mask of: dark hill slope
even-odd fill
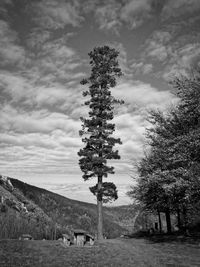
[[[96,230],[97,218],[96,205],[84,202],[73,200],[49,191],[44,189],[33,186],[23,182],[16,179],[10,178],[11,182],[13,186],[22,192],[25,197],[33,202],[37,205],[56,223],[66,228],[70,231],[76,228],[80,228],[85,230],[95,235]],[[113,216],[110,209],[105,208],[104,217],[104,234],[108,237],[114,237],[119,236],[125,231],[125,227],[119,224],[117,219],[116,221],[116,216]]]
[[[34,238],[41,238],[46,237],[51,238],[51,235],[53,223],[52,219],[37,205],[31,200],[26,198],[22,192],[18,188],[14,188],[10,181],[8,177],[2,176],[0,174],[0,238],[19,238],[20,235],[24,233],[28,233],[34,236]]]
[[[129,233],[135,232],[134,231],[137,223],[137,219],[140,213],[140,209],[138,205],[133,205],[133,204],[131,205],[127,205],[112,207],[105,207],[104,210],[106,213],[107,214],[112,217],[114,222],[121,226],[121,227],[126,229],[127,231],[124,232]]]

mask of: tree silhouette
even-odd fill
[[[110,88],[115,87],[116,85],[116,78],[121,76],[122,72],[119,66],[117,58],[119,54],[119,52],[108,46],[98,47],[89,53],[91,69],[91,74],[89,78],[82,80],[81,85],[89,84],[89,89],[82,94],[90,99],[85,102],[85,105],[89,107],[89,118],[85,118],[81,117],[82,125],[82,130],[79,132],[80,136],[87,135],[82,140],[86,146],[77,153],[81,157],[79,161],[80,168],[83,173],[83,179],[87,180],[93,177],[97,177],[97,183],[94,194],[96,195],[97,199],[98,220],[97,235],[99,240],[103,238],[102,205],[104,192],[108,192],[105,189],[106,183],[103,184],[103,177],[107,177],[110,174],[114,174],[114,166],[107,166],[107,160],[116,159],[120,159],[118,152],[119,151],[112,148],[117,144],[121,144],[121,140],[118,138],[114,138],[112,135],[115,130],[115,124],[109,122],[114,118],[113,112],[114,104],[118,103],[121,104],[124,102],[114,98],[111,93]]]

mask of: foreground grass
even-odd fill
[[[120,266],[130,266],[134,267],[147,266],[157,267],[166,266],[170,267],[174,266],[185,267],[189,267],[200,266],[200,247],[198,243],[194,244],[181,243],[176,241],[158,243],[148,240],[131,238],[133,239],[120,239],[106,240],[92,247],[77,247],[73,246],[69,247],[64,247],[59,241],[38,241],[0,240],[0,267],[50,267],[83,266],[88,267],[97,266],[95,267],[111,266],[115,267]]]

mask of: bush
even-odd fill
[[[8,209],[6,205],[4,204],[3,203],[0,207],[0,211],[3,212],[7,212]]]

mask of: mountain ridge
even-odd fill
[[[10,203],[5,205],[11,214],[11,208],[15,209],[15,214],[19,219],[22,214],[24,219],[30,217],[33,222],[34,220],[33,226],[38,224],[41,229],[39,236],[46,236],[48,239],[54,235],[56,239],[61,233],[65,232],[69,234],[75,229],[80,228],[94,235],[96,234],[97,216],[96,205],[91,203],[70,199],[42,188],[32,185],[26,183],[14,178],[7,177],[7,183],[5,177],[1,175],[0,177],[4,177],[4,182],[0,181],[0,186],[2,190],[0,190],[0,197],[4,189],[4,194],[9,192],[9,199],[13,201],[21,203],[22,204]],[[112,213],[112,207],[104,207],[104,235],[108,237],[117,237],[127,231],[127,229],[118,216],[118,212],[125,212],[127,215],[127,210],[130,210],[130,206],[122,206],[121,208],[117,207],[118,211],[116,212]],[[9,180],[10,182],[10,188],[8,188]],[[35,232],[33,228],[31,232]],[[17,211],[17,206],[19,207]]]

